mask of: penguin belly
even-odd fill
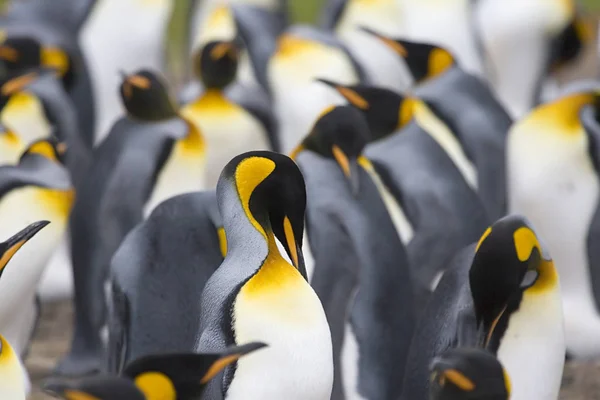
[[[12,95],[10,99],[0,114],[0,122],[7,127],[16,133],[23,143],[27,145],[37,140],[49,137],[52,132],[52,127],[46,117],[43,104],[35,95],[24,91]]]
[[[0,336],[1,351],[0,354],[0,398],[9,400],[25,400],[26,385],[27,379],[24,368],[12,347],[6,339]]]
[[[270,260],[242,287],[235,300],[233,308],[233,325],[236,344],[259,340],[269,343],[269,347],[254,354],[239,360],[234,376],[225,398],[231,400],[254,399],[273,400],[330,400],[333,380],[333,363],[331,337],[327,320],[320,301],[314,291],[297,270],[282,260]]]
[[[17,164],[19,159],[21,155],[26,149],[26,143],[18,136],[12,132],[8,131],[0,134],[0,165],[5,164]]]
[[[174,2],[167,0],[104,0],[97,2],[88,20],[81,29],[81,43],[91,74],[94,91],[96,119],[95,135],[97,143],[107,135],[111,126],[123,112],[117,88],[121,84],[120,70],[129,73],[141,68],[147,68],[161,71],[164,66],[164,39]]]
[[[155,183],[151,194],[144,207],[144,216],[147,218],[155,207],[167,199],[177,195],[192,192],[199,191],[205,188],[206,174],[205,168],[206,160],[204,143],[195,129],[191,128],[192,130],[186,139],[176,141],[173,146],[170,156],[162,167]]]
[[[560,289],[533,295],[525,293],[518,311],[510,317],[508,328],[503,337],[497,354],[498,358],[506,370],[510,378],[512,390],[510,400],[556,400],[559,394],[563,371],[565,356],[565,334],[563,326],[563,318]]]
[[[73,197],[70,191],[63,192],[29,187],[15,189],[1,199],[0,204],[0,218],[3,222],[0,228],[0,237],[9,237],[16,229],[39,220],[48,220],[52,222],[46,228],[26,243],[13,258],[4,271],[0,283],[0,293],[2,293],[2,303],[0,307],[0,334],[4,334],[4,328],[12,325],[19,317],[14,314],[24,307],[29,307],[33,302],[39,280],[50,257],[60,242],[66,229],[68,214]],[[30,331],[30,327],[23,327],[18,329],[10,328],[14,331],[21,332]]]
[[[208,189],[215,187],[222,170],[231,159],[240,154],[252,150],[269,150],[270,146],[267,134],[260,122],[244,109],[236,104],[229,101],[220,94],[208,93],[184,109],[183,115],[199,126],[206,142],[206,181]]]
[[[445,151],[459,170],[470,187],[476,190],[478,185],[478,176],[476,168],[466,155],[462,146],[458,139],[446,125],[421,101],[416,101],[415,106],[414,114],[418,123]]]
[[[57,248],[53,253],[43,274],[38,289],[38,293],[42,302],[51,301],[70,298],[73,294],[73,277],[70,256],[70,249],[68,237],[66,233]]]
[[[556,148],[562,144],[558,139],[552,148],[553,138],[549,132],[539,132],[545,136],[542,141],[536,139],[536,153],[529,151],[532,147],[524,142],[527,138],[509,137],[508,160],[509,208],[510,212],[523,214],[531,221],[536,230],[547,245],[560,276],[565,322],[567,347],[569,354],[577,358],[582,358],[600,355],[600,318],[596,309],[590,279],[587,251],[587,238],[589,225],[598,204],[600,187],[590,159],[586,157],[575,159],[564,151]],[[561,160],[561,153],[566,157]],[[588,146],[582,142],[580,146]]]
[[[359,371],[359,345],[351,323],[350,321],[347,321],[344,330],[344,335],[340,357],[340,364],[342,372],[342,384],[344,391],[344,396],[345,400],[368,400],[358,393]],[[355,290],[350,299],[348,309],[351,309],[356,297],[357,290]]]

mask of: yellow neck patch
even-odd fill
[[[58,161],[56,155],[54,149],[51,144],[45,141],[41,141],[34,144],[29,147],[29,153],[41,155],[50,160],[54,161]]]
[[[454,60],[451,54],[447,51],[443,49],[439,48],[434,48],[431,52],[429,56],[428,65],[428,78],[432,78],[436,77],[440,75],[447,70],[454,64]]]
[[[139,390],[143,392],[147,400],[177,400],[177,394],[174,386],[170,379],[165,375],[159,372],[147,372],[141,374],[135,378],[135,384]]]
[[[285,34],[280,37],[278,42],[278,46],[274,56],[278,58],[295,57],[299,54],[303,52],[307,52],[315,49],[322,45],[316,42],[289,34]]]
[[[67,389],[69,390],[65,390],[64,395],[67,400],[101,400],[97,397],[89,394],[78,390]]]
[[[68,72],[70,65],[68,56],[62,49],[53,47],[46,47],[42,49],[41,57],[41,61],[42,65],[48,67],[56,69],[59,72],[60,76],[64,76]]]
[[[534,285],[526,290],[526,293],[541,293],[556,286],[558,282],[558,274],[555,268],[552,260],[545,260],[543,257],[538,268],[538,277]],[[539,243],[534,233],[531,229],[524,227],[520,227],[514,234],[514,242],[517,255],[520,261],[526,261],[531,255],[534,248],[538,249],[541,256],[542,251]]]
[[[582,133],[581,124],[579,118],[579,111],[585,106],[593,103],[596,97],[591,93],[580,93],[563,97],[553,102],[541,105],[532,111],[523,122],[523,126],[529,129],[542,130],[548,130],[554,132],[561,132],[562,135],[577,137]]]
[[[405,98],[402,102],[399,109],[398,129],[402,128],[412,120],[414,116],[416,110],[416,106],[419,100],[411,98]]]

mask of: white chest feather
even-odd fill
[[[343,342],[341,351],[340,360],[342,375],[342,380],[345,400],[367,400],[358,393],[359,371],[359,347],[357,339],[348,320],[345,324]],[[351,309],[357,290],[355,290],[351,297],[349,304]]]
[[[476,190],[478,177],[477,172],[473,164],[467,157],[461,144],[457,138],[443,122],[423,103],[417,102],[415,106],[415,117],[418,123],[444,150],[462,174],[465,180],[472,188]]]
[[[239,344],[257,341],[268,343],[269,347],[239,360],[235,374],[226,396],[228,400],[256,399],[273,400],[289,399],[294,400],[330,400],[333,378],[333,369],[331,337],[328,324],[321,304],[317,296],[309,285],[292,266],[283,271],[276,268],[261,271],[245,285],[237,296],[233,311],[234,319],[235,341]],[[259,276],[263,272],[268,275]]]
[[[189,146],[185,140],[180,140],[175,143],[170,155],[161,169],[154,186],[152,193],[147,202],[144,208],[144,214],[146,218],[157,205],[170,198],[177,195],[201,190],[205,188],[206,173],[205,168],[206,161],[203,148],[199,146]]]
[[[164,65],[164,50],[163,45],[169,20],[174,2],[166,0],[103,0],[97,2],[88,22],[82,27],[81,42],[91,75],[94,91],[96,118],[96,141],[105,137],[114,121],[123,113],[118,88],[121,81],[120,71],[132,73],[141,68],[161,71]]]
[[[547,245],[560,275],[569,353],[576,357],[590,357],[600,355],[600,319],[596,310],[589,278],[589,269],[587,253],[587,238],[590,221],[596,209],[600,192],[600,184],[587,153],[587,141],[584,134],[564,138],[546,128],[537,133],[519,132],[509,135],[507,164],[508,168],[509,212],[523,214],[530,220]]]
[[[52,128],[45,114],[42,102],[35,96],[27,92],[20,92],[11,96],[9,101],[0,114],[0,122],[18,135],[22,142],[28,144],[40,139],[50,136]]]
[[[511,316],[508,328],[502,340],[498,353],[498,358],[506,369],[511,380],[512,387],[511,400],[556,400],[559,393],[564,365],[565,351],[565,337],[560,292],[558,288],[541,294],[531,295],[525,294],[519,310]]]
[[[25,400],[26,396],[26,373],[18,357],[13,349],[7,341],[2,337],[2,347],[0,355],[0,398],[9,400]]]

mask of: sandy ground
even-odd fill
[[[69,343],[71,328],[72,307],[69,302],[45,304],[41,321],[26,364],[31,376],[34,387],[30,400],[48,400],[53,398],[41,393],[40,388],[43,382],[48,376],[55,362],[66,349]],[[600,361],[588,364],[582,363],[571,363],[567,365],[563,380],[563,388],[561,392],[560,400],[600,400]]]

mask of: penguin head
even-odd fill
[[[237,45],[232,41],[211,41],[202,47],[196,54],[194,63],[196,74],[207,89],[223,89],[234,81],[237,72],[239,52]]]
[[[263,343],[254,342],[245,345],[231,347],[219,353],[201,354],[192,353],[151,355],[142,357],[128,364],[123,371],[122,375],[132,380],[139,389],[145,394],[148,399],[156,397],[157,391],[165,394],[165,399],[172,399],[181,398],[185,399],[200,398],[206,384],[226,367],[237,361],[241,357],[265,347]]]
[[[17,36],[13,37],[8,37],[0,46],[0,59],[9,74],[20,73],[41,67],[55,70],[61,78],[66,88],[70,88],[74,78],[73,63],[71,58],[67,52],[59,47],[42,45],[39,41],[31,37],[23,36]]]
[[[350,183],[353,193],[358,193],[360,183],[358,171],[359,167],[358,160],[369,140],[369,127],[363,115],[354,106],[331,106],[323,111],[308,135],[292,154],[296,154],[302,150],[309,150],[336,161],[343,173]]]
[[[49,221],[39,221],[29,225],[5,241],[0,243],[0,276],[1,276],[10,260],[25,243],[32,238],[42,229],[50,223]]]
[[[572,62],[579,56],[587,45],[593,42],[593,38],[594,34],[591,26],[578,15],[574,15],[572,19],[559,35],[554,38],[550,46],[549,65],[550,72],[558,70]]]
[[[234,242],[240,239],[229,232],[236,232],[237,224],[233,225],[230,221],[237,221],[238,215],[237,211],[230,207],[223,207],[221,199],[227,196],[232,185],[245,215],[257,231],[271,244],[275,237],[281,242],[295,267],[306,277],[302,248],[304,224],[304,216],[306,205],[306,190],[303,175],[292,159],[282,154],[268,151],[252,151],[235,156],[224,168],[217,183],[217,195],[219,199],[219,207],[223,220],[229,249],[243,246]],[[231,254],[228,249],[227,257]]]
[[[59,141],[56,137],[52,136],[47,138],[41,139],[31,143],[21,156],[21,160],[26,157],[32,155],[37,155],[45,158],[53,162],[56,162],[64,165],[66,156],[67,147],[66,143]]]
[[[44,386],[44,390],[50,394],[66,400],[145,400],[147,399],[141,390],[130,380],[122,377],[100,375],[81,379],[76,382],[58,381],[50,381]],[[175,397],[163,397],[166,399],[175,399]]]
[[[447,50],[441,47],[432,44],[398,39],[393,39],[380,34],[366,27],[360,27],[361,30],[374,36],[381,40],[384,44],[404,59],[416,83],[421,83],[425,81],[436,77],[440,75],[456,64],[454,56]]]
[[[412,104],[411,99],[390,90],[382,88],[362,85],[345,86],[330,80],[322,79],[316,80],[333,88],[351,104],[364,114],[368,123],[370,136],[370,141],[376,140],[387,136],[401,128],[412,119]]]
[[[536,296],[558,288],[558,274],[550,257],[526,219],[518,215],[510,215],[499,220],[485,231],[478,242],[469,274],[469,281],[474,304],[477,322],[485,337],[484,345],[493,352],[497,351],[503,335],[507,328],[511,314],[518,311],[522,301],[528,296]]]
[[[140,70],[130,75],[123,74],[123,81],[120,87],[120,91],[121,97],[127,112],[133,118],[145,121],[158,121],[174,117],[178,114],[174,103],[171,97],[166,83],[156,74],[148,70]]]
[[[446,351],[440,356],[435,358],[430,365],[430,400],[508,400],[511,392],[510,381],[508,375],[497,358],[486,350],[475,348],[454,348]]]

